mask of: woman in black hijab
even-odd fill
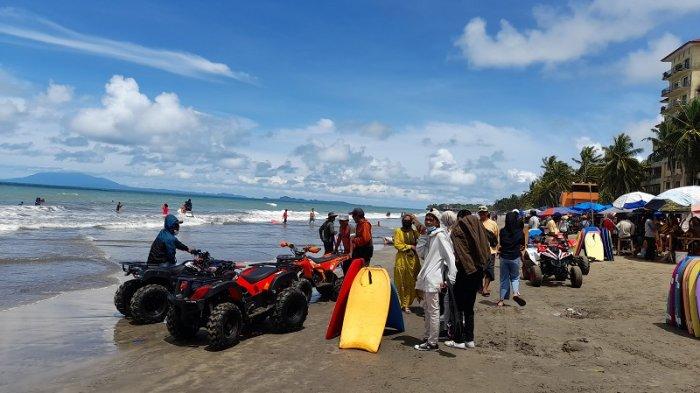
[[[525,245],[525,239],[522,228],[519,221],[519,215],[514,212],[508,212],[505,218],[505,227],[500,230],[500,298],[497,305],[502,307],[505,299],[508,299],[512,288],[513,295],[513,299],[519,306],[525,306],[526,302],[519,292],[519,282],[521,258],[521,252]]]

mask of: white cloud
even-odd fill
[[[386,139],[394,133],[393,129],[389,126],[379,122],[375,121],[361,127],[360,134],[368,137],[382,140]]]
[[[643,148],[644,152],[641,154],[645,157],[651,153],[652,149],[651,142],[644,140],[644,139],[653,135],[651,131],[655,126],[663,121],[663,116],[659,115],[655,117],[647,119],[642,119],[628,124],[621,130],[627,133],[631,138],[635,146]]]
[[[244,156],[238,156],[234,157],[230,157],[224,158],[219,161],[219,165],[225,168],[230,169],[239,169],[246,168],[249,164],[249,159]]]
[[[450,151],[446,149],[439,149],[437,152],[430,156],[429,163],[429,175],[430,179],[438,183],[444,183],[463,186],[473,184],[476,180],[476,176],[472,173],[470,173],[459,167],[456,161]]]
[[[0,8],[0,34],[11,36],[30,42],[36,42],[52,46],[121,60],[143,65],[181,75],[194,77],[211,76],[222,76],[250,83],[256,79],[247,73],[231,70],[226,64],[213,62],[203,57],[191,53],[161,49],[155,49],[128,42],[108,39],[76,32],[37,15],[21,10],[13,8]]]
[[[603,152],[601,143],[593,141],[590,137],[586,136],[581,136],[583,137],[578,137],[575,141],[577,150],[580,151],[586,146],[590,146],[594,147],[596,152],[600,154]]]
[[[507,172],[509,178],[519,183],[526,183],[528,184],[532,182],[537,179],[537,175],[532,172],[524,170],[513,169],[509,169]]]
[[[106,93],[102,99],[102,107],[96,108],[89,108],[80,110],[70,123],[73,131],[91,138],[105,142],[130,145],[136,143],[150,141],[161,135],[175,137],[179,132],[191,130],[198,127],[200,123],[196,112],[191,108],[181,106],[178,97],[173,93],[161,93],[152,101],[145,95],[140,93],[138,85],[134,79],[116,75],[106,85]]]
[[[184,170],[181,170],[176,172],[176,176],[180,178],[181,179],[188,179],[192,178],[193,175],[189,172]]]
[[[519,30],[506,20],[500,20],[500,30],[493,36],[486,31],[486,21],[478,17],[470,20],[455,44],[461,51],[463,56],[475,67],[521,67],[539,63],[550,65],[575,60],[605,48],[610,44],[622,42],[640,37],[647,33],[660,23],[675,15],[700,11],[700,2],[693,0],[597,0],[586,3],[571,3],[566,7],[559,8],[540,6],[534,8],[533,13],[537,28]]]
[[[27,104],[25,100],[21,98],[13,97],[5,97],[7,98],[0,97],[0,122],[10,122],[16,120],[17,116],[21,115],[27,111]]]
[[[155,167],[151,168],[150,168],[145,171],[144,175],[148,177],[159,177],[164,175],[165,174],[163,170],[159,168]]]
[[[663,72],[669,70],[669,64],[659,61],[665,56],[677,48],[682,44],[679,38],[669,33],[667,33],[662,36],[654,40],[649,41],[647,48],[642,49],[629,53],[618,65],[620,72],[629,83],[659,82]]]

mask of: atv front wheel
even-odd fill
[[[130,307],[133,321],[140,324],[146,324],[162,322],[165,318],[168,311],[169,305],[167,298],[168,296],[168,290],[163,285],[157,284],[150,284],[138,289],[134,294],[131,300]]]
[[[543,281],[543,274],[540,266],[538,265],[533,265],[530,269],[530,280],[531,284],[535,287],[540,287]]]
[[[242,328],[243,322],[242,314],[238,306],[232,303],[222,303],[215,307],[211,314],[206,327],[209,338],[209,347],[216,350],[225,348],[234,345],[238,342],[239,336]]]
[[[586,255],[582,255],[578,257],[577,258],[577,263],[580,268],[583,275],[588,275],[590,270],[590,263]]]
[[[170,306],[166,318],[166,326],[170,334],[176,341],[180,341],[190,339],[195,336],[199,329],[199,327],[196,323],[182,319],[182,314],[179,308]]]
[[[581,269],[579,266],[572,266],[570,269],[570,274],[571,286],[574,288],[579,288],[583,285],[582,284],[583,277]]]
[[[273,329],[278,332],[285,332],[299,330],[303,325],[308,313],[308,302],[302,292],[292,287],[286,289],[279,294],[270,319]]]
[[[117,310],[127,318],[131,316],[130,303],[135,292],[142,284],[141,280],[132,279],[121,284],[115,293],[114,298],[114,303]]]
[[[306,297],[308,302],[309,301],[310,301],[312,295],[313,287],[312,283],[308,280],[304,278],[300,278],[297,282],[295,282],[293,286],[297,289],[301,291]]]

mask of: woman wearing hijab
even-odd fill
[[[519,272],[521,261],[521,252],[525,244],[525,238],[516,213],[508,212],[505,218],[505,226],[500,231],[500,298],[497,304],[499,307],[504,305],[504,300],[509,298],[512,287],[513,299],[519,306],[525,306],[526,302],[521,296],[519,292]]]
[[[416,297],[415,287],[416,283],[416,278],[421,267],[416,250],[417,241],[420,236],[419,230],[423,228],[413,215],[409,214],[402,215],[402,227],[394,230],[394,246],[397,251],[394,268],[394,277],[401,307],[404,312],[411,313],[409,306],[412,304]],[[414,223],[416,223],[418,229],[414,229]]]

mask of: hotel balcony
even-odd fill
[[[672,89],[670,88],[665,88],[661,91],[661,95],[664,97],[667,97],[670,93]]]

